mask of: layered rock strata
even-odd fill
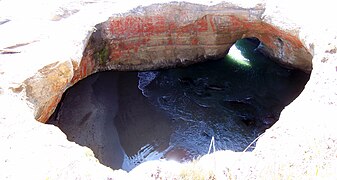
[[[0,136],[2,147],[0,158],[1,179],[99,179],[162,178],[203,177],[204,173],[216,178],[261,179],[271,178],[278,179],[313,179],[317,178],[336,179],[336,171],[337,134],[334,128],[337,102],[337,61],[336,48],[337,40],[334,3],[327,1],[310,1],[306,2],[263,0],[244,1],[232,0],[232,4],[222,3],[218,0],[210,1],[186,0],[200,5],[183,3],[161,4],[167,0],[145,1],[78,1],[40,1],[0,0],[0,106]],[[107,69],[148,69],[179,64],[186,64],[212,56],[222,55],[235,40],[245,37],[258,37],[264,44],[263,51],[277,59],[282,63],[307,71],[311,69],[312,56],[312,70],[311,77],[302,94],[281,113],[280,120],[259,139],[255,150],[250,153],[220,152],[202,159],[196,163],[186,164],[153,162],[141,165],[129,174],[119,171],[114,171],[100,164],[89,149],[68,141],[65,135],[56,127],[37,122],[45,122],[56,107],[64,91],[78,81],[95,72]],[[238,33],[228,31],[226,23],[232,23],[232,30],[243,29]],[[146,7],[135,8],[140,5],[146,6],[154,3],[162,3]],[[105,42],[95,47],[95,40]],[[157,49],[160,55],[150,53]],[[129,23],[144,25],[135,27]],[[224,41],[225,36],[230,40]]]
[[[51,64],[39,70],[38,74],[26,80],[27,96],[36,107],[36,117],[40,122],[45,122],[54,110],[64,90],[71,85],[93,73],[104,70],[144,70],[173,67],[180,65],[186,65],[202,61],[212,57],[221,57],[225,55],[236,41],[243,38],[257,38],[262,42],[263,52],[272,57],[280,63],[287,66],[310,72],[312,67],[312,55],[307,48],[293,32],[280,29],[264,21],[263,17],[264,7],[259,4],[251,8],[244,8],[227,3],[222,3],[212,6],[206,6],[187,3],[171,3],[137,8],[127,13],[112,16],[106,21],[95,26],[94,30],[89,38],[79,64],[66,62],[61,64]],[[32,88],[38,84],[45,88]]]

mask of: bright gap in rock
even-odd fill
[[[79,82],[67,90],[57,109],[48,122],[57,126],[66,134],[69,140],[92,149],[95,155],[101,163],[114,169],[123,169],[129,171],[144,161],[163,159],[174,160],[182,162],[191,160],[208,152],[210,141],[214,137],[216,150],[225,150],[242,151],[257,137],[278,120],[280,113],[284,107],[292,102],[302,91],[310,75],[297,70],[293,70],[282,67],[256,50],[259,44],[258,39],[246,39],[236,42],[236,48],[231,50],[225,58],[205,62],[181,68],[141,72],[116,72],[110,71],[97,73]]]

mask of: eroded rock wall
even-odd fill
[[[0,136],[2,147],[0,158],[1,179],[106,179],[110,178],[131,179],[124,173],[118,177],[118,171],[114,171],[99,164],[90,150],[68,141],[63,133],[56,127],[40,123],[35,120],[45,122],[54,109],[64,91],[76,82],[94,72],[103,69],[96,61],[93,55],[101,50],[85,51],[86,60],[81,58],[95,25],[112,18],[105,25],[123,22],[129,17],[136,17],[135,22],[145,18],[146,14],[131,10],[139,5],[168,2],[164,0],[148,1],[89,1],[61,1],[51,0],[47,3],[40,1],[0,0],[0,7],[0,120]],[[264,49],[275,57],[284,57],[286,51],[300,42],[303,45],[291,50],[289,55],[296,55],[299,59],[288,59],[287,62],[297,61],[298,68],[309,64],[303,60],[298,61],[302,57],[307,57],[308,50],[313,56],[313,69],[310,80],[302,94],[282,112],[279,121],[260,138],[256,150],[251,153],[222,153],[214,156],[215,161],[206,161],[201,168],[192,163],[190,169],[183,169],[181,165],[166,166],[154,161],[151,166],[144,165],[130,174],[137,178],[170,177],[180,177],[184,174],[191,177],[205,170],[214,172],[219,179],[236,177],[240,179],[290,178],[297,179],[310,179],[319,178],[336,179],[336,147],[337,135],[334,126],[335,122],[337,101],[337,64],[336,60],[337,28],[334,22],[336,13],[334,3],[327,1],[310,1],[306,2],[262,0],[245,1],[229,0],[235,3],[245,15],[255,8],[260,8],[262,15],[254,14],[251,20],[260,18],[260,22],[252,27],[264,27],[266,34],[276,33],[279,40],[271,35],[270,42],[275,42],[268,45],[268,39],[261,39],[253,28],[248,29],[252,36],[260,38],[268,47],[283,46],[283,48]],[[180,29],[194,22],[202,22],[203,18],[209,21],[215,14],[203,14],[203,11],[215,7],[206,7],[218,4],[219,0],[209,1],[187,1],[200,3],[200,12],[196,10],[186,16],[178,11],[178,15],[188,19],[176,23],[176,27]],[[195,45],[196,52],[202,57],[201,53],[203,36],[192,34],[200,42]],[[158,14],[159,7],[168,5],[152,6],[152,15]],[[120,36],[119,42],[132,42],[129,37]],[[143,44],[138,48],[148,53],[152,51]],[[159,34],[164,44],[169,42],[165,34]],[[124,67],[139,64],[139,60],[129,64],[125,63]],[[171,22],[170,17],[163,16],[163,22]],[[117,48],[123,52],[128,52],[121,44]],[[117,67],[118,63],[107,62],[107,65]],[[189,38],[184,42],[190,46],[193,41]],[[107,54],[118,60],[109,49]],[[241,27],[241,17],[236,17],[240,20],[236,27]],[[229,14],[220,14],[216,18],[225,17]],[[117,40],[110,37],[106,41]],[[105,58],[106,54],[102,53],[100,57]],[[199,27],[197,23],[192,28]],[[217,52],[226,52],[222,49]],[[307,50],[303,51],[302,46]]]
[[[72,61],[65,69],[63,64],[55,65],[49,65],[40,70],[35,76],[26,80],[27,97],[36,107],[36,118],[42,122],[46,122],[56,105],[65,89],[69,86],[93,73],[104,70],[145,70],[172,67],[179,65],[186,65],[206,60],[207,58],[224,56],[235,42],[241,38],[256,37],[263,43],[263,51],[283,65],[301,69],[310,73],[312,66],[312,56],[308,49],[292,31],[285,31],[263,21],[264,6],[259,4],[251,8],[245,8],[229,3],[221,3],[213,6],[209,6],[186,3],[171,3],[159,5],[153,5],[146,7],[139,7],[129,12],[118,15],[114,15],[104,22],[96,25],[87,43],[79,64]],[[56,78],[54,71],[61,71],[60,78]],[[44,88],[30,88],[40,86],[37,84],[44,84]],[[73,65],[74,73],[70,70]],[[52,84],[49,89],[47,84]]]
[[[264,51],[270,56],[276,59],[282,64],[301,69],[307,72],[311,71],[312,66],[311,63],[312,56],[306,48],[296,36],[289,32],[283,31],[270,24],[264,22],[262,16],[264,9],[260,4],[252,8],[242,8],[228,3],[224,3],[213,6],[206,6],[184,3],[171,3],[158,6],[158,4],[143,8],[138,8],[131,12],[118,16],[109,18],[109,20],[96,26],[96,30],[92,35],[85,50],[82,60],[82,68],[79,76],[106,69],[129,70],[143,70],[170,67],[182,64],[189,64],[204,60],[210,57],[217,57],[225,55],[236,40],[247,37],[255,37],[261,40],[264,45]]]

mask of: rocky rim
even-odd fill
[[[334,130],[334,121],[337,98],[336,54],[337,28],[334,24],[332,4],[317,2],[297,3],[292,2],[262,1],[257,0],[248,3],[239,1],[223,3],[217,1],[209,2],[198,2],[204,5],[174,3],[170,4],[158,4],[143,8],[137,6],[142,4],[116,1],[52,1],[47,5],[41,1],[27,2],[3,0],[0,4],[0,40],[0,101],[2,109],[0,113],[0,138],[3,146],[0,156],[0,168],[6,173],[1,173],[1,179],[16,179],[20,178],[37,179],[68,179],[81,178],[85,179],[130,178],[130,176],[148,178],[185,178],[206,177],[245,179],[250,178],[293,178],[336,177],[335,172],[337,165],[337,134]],[[114,22],[134,14],[145,15],[150,12],[164,14],[160,10],[163,6],[167,12],[180,10],[176,7],[192,8],[193,11],[185,11],[187,20],[178,23],[199,22],[204,16],[208,22],[210,17],[202,15],[207,9],[229,7],[247,12],[246,17],[254,19],[254,10],[260,10],[256,17],[263,23],[270,25],[275,29],[265,26],[258,27],[266,34],[279,31],[289,35],[271,43],[268,47],[292,47],[299,39],[301,52],[293,49],[287,53],[287,57],[309,57],[313,54],[312,65],[312,75],[302,94],[282,112],[280,120],[259,139],[255,150],[250,153],[219,152],[203,157],[198,161],[187,164],[176,164],[172,162],[152,162],[141,165],[129,173],[122,171],[114,171],[100,164],[89,149],[68,141],[65,136],[57,127],[40,123],[36,120],[44,122],[55,108],[63,92],[74,83],[90,74],[103,69],[100,60],[110,69],[122,67],[121,62],[105,62],[105,51],[85,49],[92,40],[89,36],[96,30],[95,25],[105,21],[111,17],[107,22]],[[116,49],[109,47],[109,57],[126,54],[124,48],[118,55]],[[108,37],[105,41],[117,40],[112,36],[117,33],[110,28],[110,33],[102,33]],[[92,63],[92,69],[84,68],[83,62]],[[300,63],[297,67],[309,68],[310,64]],[[160,2],[154,1],[144,1],[144,6]],[[190,53],[191,57],[195,57],[193,52],[200,53],[200,48]],[[131,62],[131,65],[143,63],[142,57],[138,62]],[[183,31],[186,24],[177,24]],[[277,57],[278,52],[268,52]],[[295,58],[291,58],[285,62],[290,63]],[[198,42],[192,38],[190,44]],[[86,58],[97,59],[86,62]],[[268,46],[268,40],[261,40]],[[185,56],[181,59],[193,59]],[[243,38],[242,33],[236,38]],[[197,40],[202,42],[202,35]],[[179,56],[179,51],[172,53]],[[235,38],[227,43],[235,42]],[[97,67],[93,62],[99,62]],[[102,53],[94,56],[95,52]],[[153,60],[160,61],[154,56]],[[126,38],[121,41],[130,41]],[[151,50],[145,48],[144,52]],[[173,54],[168,53],[168,58]]]

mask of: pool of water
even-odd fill
[[[241,53],[241,57],[230,52],[225,58],[212,60],[207,62],[196,64],[188,67],[155,71],[139,72],[138,88],[142,91],[143,95],[157,111],[163,112],[169,119],[166,125],[159,128],[165,132],[170,131],[165,137],[165,146],[160,146],[162,139],[154,138],[146,143],[135,154],[128,154],[130,164],[135,164],[151,159],[163,158],[184,161],[193,159],[208,152],[211,139],[215,138],[215,149],[222,150],[242,151],[267,128],[277,121],[283,108],[299,95],[308,79],[309,75],[297,70],[293,70],[282,67],[256,50],[259,42],[245,39],[238,41],[234,51]],[[132,158],[137,158],[136,163]]]
[[[208,153],[211,140],[214,136],[214,146],[216,150],[223,150],[242,151],[262,133],[277,121],[283,108],[294,100],[302,91],[310,75],[297,70],[288,69],[279,65],[256,50],[259,44],[258,40],[245,39],[237,42],[235,46],[226,57],[192,65],[188,67],[141,72],[118,72],[108,71],[94,74],[76,84],[65,93],[57,109],[48,122],[58,126],[66,135],[69,140],[92,149],[95,155],[101,163],[115,169],[123,169],[129,171],[144,161],[163,159],[174,160],[182,162],[191,160]],[[254,146],[247,150],[253,150]]]

